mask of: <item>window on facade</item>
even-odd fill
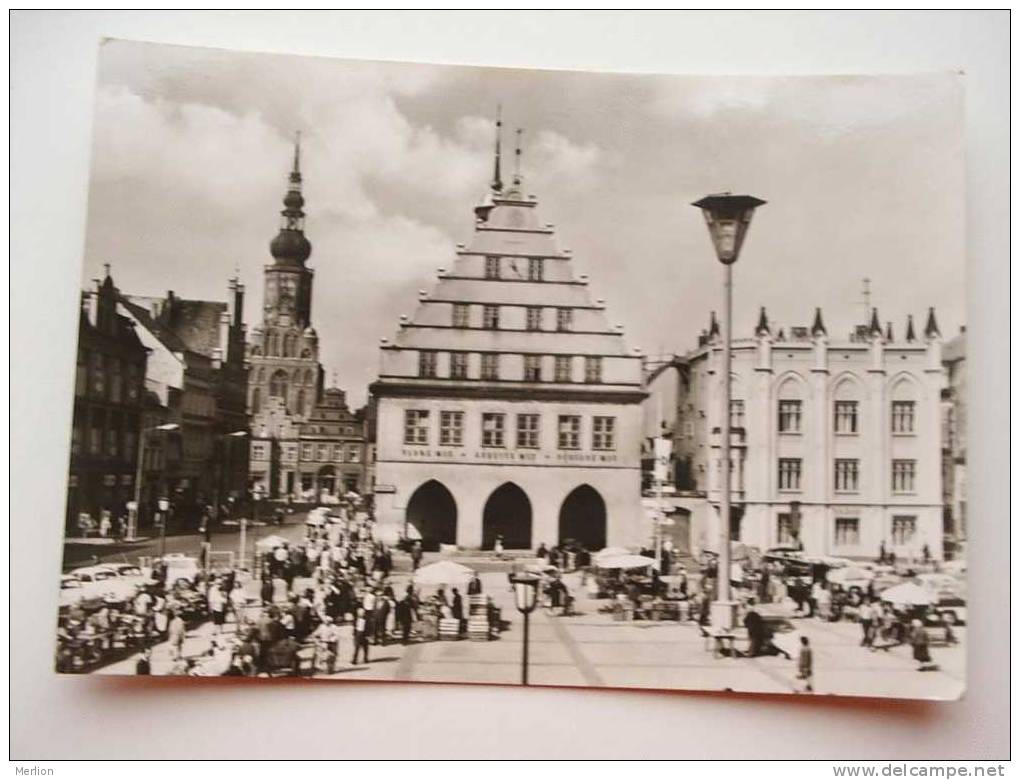
[[[499,320],[499,306],[496,305],[487,304],[483,306],[483,327],[487,329],[498,329],[500,325]]]
[[[519,414],[517,417],[516,446],[519,448],[539,448],[539,414]]]
[[[80,397],[86,395],[88,386],[88,362],[87,353],[83,350],[78,350],[76,375],[75,382],[75,395]]]
[[[299,415],[305,415],[305,392],[303,388],[298,390],[296,397],[296,413]]]
[[[836,459],[835,464],[835,482],[834,489],[838,492],[857,492],[859,488],[859,461],[856,459]]]
[[[841,547],[846,547],[857,546],[860,542],[859,518],[841,517],[835,519],[835,530],[834,541],[836,546]]]
[[[411,409],[405,410],[404,433],[404,444],[419,445],[428,443],[428,432],[429,414],[428,410]]]
[[[314,456],[314,449],[312,444],[306,443],[301,445],[301,459],[307,461],[313,460]]]
[[[799,491],[801,487],[802,459],[797,458],[780,458],[778,462],[778,490]]]
[[[834,418],[835,432],[841,434],[856,434],[858,431],[858,403],[855,401],[835,401]]]
[[[484,380],[499,380],[499,353],[481,353],[481,378]]]
[[[493,256],[487,256],[485,260],[485,279],[500,279],[500,258]]]
[[[107,456],[115,457],[118,453],[118,426],[114,421],[106,431],[106,442],[105,451]]]
[[[580,448],[581,417],[574,415],[560,415],[558,421],[558,449],[573,450]]]
[[[467,378],[468,357],[467,353],[459,352],[450,353],[450,377],[456,379],[463,379]]]
[[[134,462],[136,457],[136,434],[132,431],[125,432],[124,441],[124,447],[123,451],[124,455],[124,459],[129,461]]]
[[[528,262],[528,277],[529,281],[542,281],[544,277],[544,260],[541,258],[531,258]]]
[[[524,355],[524,380],[530,382],[538,382],[542,381],[541,370],[541,365],[542,357],[539,355]]]
[[[140,388],[140,379],[138,367],[133,364],[127,366],[126,379],[126,388],[125,397],[128,402],[134,402],[138,400]]]
[[[530,331],[538,331],[542,329],[542,307],[534,306],[528,306],[526,309],[526,329]]]
[[[72,429],[72,435],[71,450],[72,454],[77,455],[81,453],[83,435],[81,425],[75,422]]]
[[[555,381],[559,383],[567,383],[572,381],[572,356],[556,356],[554,362],[554,367]]]
[[[330,447],[326,444],[321,443],[317,445],[317,461],[330,461]]]
[[[113,357],[108,364],[109,374],[109,396],[111,401],[117,403],[121,402],[122,396],[122,382],[121,361]]]
[[[343,445],[338,444],[333,446],[332,451],[332,455],[331,459],[337,462],[344,462],[344,450]]]
[[[442,411],[440,414],[440,446],[461,446],[463,443],[463,412],[457,411]]]
[[[103,356],[99,354],[92,355],[91,378],[92,393],[99,398],[105,396],[105,369]]]
[[[892,491],[895,493],[913,493],[915,490],[916,460],[910,459],[896,459],[892,461]]]
[[[254,443],[252,446],[252,460],[264,460],[266,457],[266,446],[262,443]]]
[[[94,420],[90,429],[89,444],[89,453],[92,455],[100,455],[102,450],[102,429],[100,424],[98,421]]]
[[[745,420],[744,414],[745,412],[745,405],[743,400],[731,400],[730,407],[730,422],[731,428],[743,428]]]
[[[573,310],[569,308],[557,308],[557,331],[568,331],[572,330],[573,320]]]
[[[601,383],[602,379],[602,358],[599,356],[585,356],[585,383]]]
[[[781,433],[799,433],[801,430],[801,420],[802,402],[799,400],[780,400],[778,411],[778,431]]]
[[[419,353],[419,377],[431,378],[436,376],[437,352],[430,350],[421,350]]]
[[[361,449],[356,445],[349,445],[347,451],[347,461],[351,463],[360,463],[361,459]]]
[[[505,415],[501,413],[483,413],[482,420],[482,446],[487,447],[505,447]]]
[[[261,408],[261,388],[255,387],[252,392],[252,411],[257,414]]]
[[[469,304],[458,303],[453,305],[452,310],[452,326],[458,328],[465,328],[469,327]]]
[[[777,544],[781,546],[788,545],[793,545],[795,541],[795,537],[793,533],[793,521],[790,513],[780,513],[777,517]]]
[[[286,400],[287,394],[288,376],[286,372],[281,369],[276,371],[271,377],[269,388],[269,396],[276,397]]]
[[[592,449],[605,451],[615,449],[615,417],[605,416],[595,416],[593,419],[592,438]]]
[[[916,516],[894,516],[892,520],[892,543],[899,546],[909,544],[916,532]]]
[[[893,434],[907,434],[914,433],[915,429],[915,402],[911,401],[893,401],[891,413],[891,429]]]

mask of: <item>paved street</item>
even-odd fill
[[[630,687],[655,689],[724,690],[786,694],[797,689],[795,662],[780,657],[746,658],[713,658],[694,624],[619,622],[597,611],[600,602],[586,599],[579,590],[579,575],[568,575],[567,582],[577,599],[578,616],[553,618],[540,609],[531,617],[531,683],[543,685]],[[959,629],[961,644],[952,648],[932,647],[939,671],[918,673],[907,646],[878,653],[859,647],[860,629],[855,623],[824,623],[814,619],[795,619],[793,632],[777,635],[777,643],[794,653],[801,632],[810,638],[815,654],[815,688],[817,694],[951,698],[960,696],[964,686],[966,629]],[[492,572],[481,574],[486,593],[491,594],[511,627],[493,642],[447,641],[370,648],[373,661],[368,666],[346,667],[331,677],[343,679],[519,684],[520,678],[522,619],[515,609],[505,574]],[[185,647],[185,655],[201,653],[209,647],[210,625],[194,630]],[[154,651],[153,670],[158,675],[169,667],[169,650],[162,645]],[[102,673],[133,673],[134,658],[103,669]]]

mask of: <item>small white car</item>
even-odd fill
[[[124,602],[133,599],[137,592],[139,585],[126,578],[121,578],[114,567],[107,565],[100,565],[77,568],[69,572],[80,582],[87,597],[98,598],[108,601]]]

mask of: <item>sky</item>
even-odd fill
[[[605,298],[611,323],[623,324],[628,345],[652,356],[689,350],[722,300],[722,277],[700,212],[689,204],[707,193],[730,191],[762,197],[734,275],[734,337],[750,336],[762,305],[774,326],[810,325],[815,306],[821,306],[830,336],[841,336],[866,319],[861,279],[870,278],[872,303],[901,339],[909,312],[922,325],[928,306],[935,306],[942,334],[952,336],[965,322],[963,92],[959,76],[749,77],[666,76],[368,62],[109,41],[101,51],[96,98],[83,283],[87,287],[108,262],[120,290],[132,294],[227,300],[227,280],[237,272],[247,288],[245,318],[250,330],[260,321],[263,271],[278,224],[296,130],[301,132],[307,234],[315,277],[312,318],[320,339],[320,360],[357,406],[378,371],[380,338],[393,338],[401,314],[413,314],[418,290],[432,287],[438,267],[450,267],[457,243],[470,241],[476,206],[491,180],[495,114],[502,107],[505,152],[513,147],[513,130],[521,126],[524,189],[538,197],[542,221],[554,223],[560,246],[572,249],[576,274],[589,273],[593,298]]]

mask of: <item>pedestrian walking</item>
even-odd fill
[[[136,675],[146,676],[151,675],[151,649],[145,648],[142,653],[136,664]]]
[[[368,653],[369,649],[368,622],[365,610],[364,608],[359,608],[354,621],[354,654],[351,663],[354,665],[358,665],[359,654],[362,657],[365,664],[369,663]]]
[[[911,623],[911,635],[910,639],[913,650],[913,659],[918,662],[918,671],[932,671],[937,668],[931,657],[929,649],[929,640],[927,632],[924,627],[921,620],[915,618]]]
[[[207,596],[207,603],[213,625],[213,633],[217,634],[221,632],[226,619],[227,599],[225,595],[222,591],[218,582],[213,582],[209,588]]]
[[[170,643],[172,656],[174,660],[178,660],[182,658],[182,651],[184,642],[186,635],[186,627],[183,619],[179,613],[173,613],[170,618],[168,625],[168,639]]]
[[[813,681],[813,654],[808,637],[801,635],[800,640],[801,645],[798,656],[798,667],[797,678],[802,681],[804,687],[803,692],[813,692],[814,688]]]
[[[874,625],[876,617],[876,610],[874,605],[870,599],[865,599],[862,603],[859,609],[859,618],[862,630],[862,636],[860,645],[864,647],[872,647],[874,638]]]

